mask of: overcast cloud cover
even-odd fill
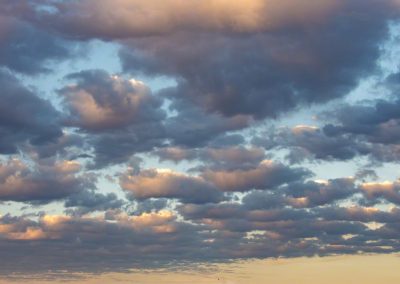
[[[133,268],[174,268],[189,266],[199,262],[212,263],[242,259],[400,252],[400,186],[398,166],[400,159],[400,58],[395,50],[400,40],[400,2],[396,0],[235,0],[70,0],[2,0],[0,7],[0,278],[16,274],[46,273],[50,271],[95,273],[128,271]]]

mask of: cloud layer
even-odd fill
[[[370,253],[399,253],[400,180],[395,166],[400,159],[400,79],[397,54],[400,6],[396,0],[292,0],[274,1],[180,0],[150,1],[128,0],[104,1],[7,0],[0,7],[0,245],[1,256],[0,278],[18,273],[127,271],[132,268],[186,267],[198,263],[227,262],[240,259]]]

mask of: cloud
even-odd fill
[[[0,9],[0,204],[7,212],[23,206],[17,217],[9,214],[0,216],[0,252],[5,260],[0,267],[0,275],[49,272],[105,272],[128,271],[133,268],[181,268],[201,262],[209,263],[251,258],[316,256],[364,253],[391,253],[399,251],[399,181],[382,182],[376,172],[368,169],[356,173],[356,178],[317,179],[304,163],[343,161],[359,163],[359,156],[381,162],[400,160],[399,74],[392,74],[382,82],[390,97],[363,102],[328,105],[316,125],[288,126],[284,116],[302,108],[344,98],[367,77],[381,71],[379,62],[385,41],[390,35],[389,22],[400,17],[398,0],[285,0],[279,1],[265,0],[164,0],[144,1],[134,0],[4,1]],[[92,39],[120,49],[116,60],[121,62],[121,74],[113,75],[104,70],[81,70],[81,62],[71,61],[78,46],[87,48]],[[42,80],[36,84],[37,76],[49,71],[69,73],[55,90],[42,90]],[[96,189],[98,176],[107,178],[104,192]],[[38,96],[41,91],[48,91],[51,102]],[[38,92],[22,83],[30,81],[38,87]],[[375,176],[376,182],[367,183],[362,179]],[[154,168],[154,157],[159,157],[160,167]],[[290,121],[305,118],[299,115],[288,117]],[[164,79],[174,83],[163,89]],[[132,77],[149,79],[149,85]],[[266,128],[281,123],[287,124],[280,128]],[[59,62],[77,64],[54,67]],[[50,215],[52,209],[63,214]]]
[[[239,115],[249,115],[256,119],[273,118],[304,104],[321,103],[344,96],[357,85],[359,79],[367,74],[366,70],[373,72],[379,53],[379,47],[376,43],[385,39],[387,35],[387,22],[390,18],[393,10],[387,2],[365,4],[360,1],[343,1],[339,9],[325,17],[319,24],[305,26],[299,24],[281,29],[246,34],[209,32],[197,33],[184,31],[166,35],[138,38],[123,41],[126,48],[121,51],[121,59],[125,70],[134,73],[144,73],[152,76],[163,75],[176,78],[178,86],[169,92],[171,96],[190,101],[209,112],[231,117]],[[366,22],[364,15],[372,15],[377,15]]]
[[[99,3],[93,0],[51,3],[47,1],[56,11],[51,13],[43,11],[37,15],[40,22],[49,21],[58,29],[70,35],[78,37],[95,37],[113,39],[165,34],[186,30],[233,32],[251,32],[268,31],[295,25],[312,25],[321,21],[328,15],[337,10],[342,4],[332,0],[325,0],[311,3],[301,0],[290,1],[286,0],[279,3],[270,0],[266,1],[258,0],[239,0],[234,3],[224,0],[207,0],[200,3],[193,0],[186,1],[180,0],[155,1],[145,2],[134,0],[103,1]]]
[[[164,113],[160,110],[161,100],[151,95],[150,90],[144,83],[133,79],[127,80],[117,76],[110,76],[105,71],[97,70],[90,70],[68,75],[68,78],[77,82],[64,88],[60,92],[70,114],[66,121],[67,125],[79,127],[84,130],[91,131],[102,131],[123,128],[133,124],[139,124],[151,121],[156,121],[164,118]]]
[[[19,3],[12,3],[12,1],[7,1],[0,9],[0,65],[21,73],[31,75],[50,71],[50,64],[67,58],[75,53],[75,48],[72,43],[55,35],[37,27],[28,22],[23,19],[23,15],[27,13],[27,8],[21,0]]]
[[[8,259],[0,269],[2,275],[7,275],[10,271],[36,274],[48,271],[91,272],[114,271],[126,271],[134,266],[139,267],[151,267],[156,263],[163,264],[178,252],[183,259],[189,259],[191,254],[188,249],[200,241],[194,226],[177,221],[175,215],[168,211],[159,212],[134,216],[129,216],[122,214],[115,215],[113,220],[106,220],[102,217],[74,217],[63,215],[42,215],[38,221],[31,221],[22,217],[14,217],[7,215],[0,217],[0,246],[3,252],[2,256]],[[25,254],[24,261],[19,257]]]
[[[90,175],[77,175],[81,169],[80,164],[76,162],[64,161],[48,164],[36,164],[33,168],[19,159],[10,159],[0,163],[0,200],[5,201],[33,202],[44,203],[48,203],[55,200],[59,200],[82,191],[87,188],[94,188],[94,182]]]
[[[189,203],[197,203],[218,202],[223,200],[223,194],[211,183],[200,177],[194,177],[167,170],[165,171],[153,169],[155,170],[143,170],[138,174],[132,174],[128,172],[121,176],[120,181],[121,187],[126,191],[132,194],[133,198],[140,200],[152,198],[174,198],[178,199],[182,202]]]
[[[400,120],[399,116],[400,104],[396,96],[391,98],[372,100],[349,104],[342,104],[320,114],[324,125],[320,127],[308,125],[299,125],[292,127],[270,128],[261,135],[254,137],[252,141],[255,145],[264,147],[268,150],[287,149],[289,153],[286,158],[293,163],[303,162],[305,160],[314,161],[312,160],[330,161],[334,160],[347,161],[362,156],[369,158],[372,162],[394,162],[400,160],[400,149],[397,144],[400,140]]]
[[[0,245],[3,255],[9,259],[0,269],[1,273],[17,272],[36,273],[50,270],[54,271],[85,272],[125,271],[134,267],[139,268],[165,267],[172,268],[176,265],[182,266],[204,261],[210,262],[231,259],[277,257],[287,257],[341,254],[361,252],[371,253],[389,253],[398,251],[399,243],[396,238],[398,234],[397,221],[400,214],[398,208],[387,210],[357,206],[341,207],[328,203],[324,206],[296,209],[289,206],[264,206],[254,205],[247,196],[253,196],[256,192],[247,193],[243,203],[237,202],[182,204],[177,206],[177,212],[167,210],[142,212],[130,216],[120,210],[111,210],[94,215],[41,215],[39,219],[6,215],[0,217]],[[332,181],[330,186],[336,184],[339,189],[339,183],[344,181]],[[24,254],[24,261],[11,261],[19,259]],[[319,189],[308,189],[318,194]],[[176,259],[177,252],[181,258]]]
[[[294,160],[300,160],[304,158],[327,160],[331,159],[348,160],[360,156],[368,156],[372,161],[385,162],[391,162],[396,161],[400,158],[398,144],[400,137],[399,117],[398,112],[400,105],[398,100],[395,96],[394,99],[381,99],[362,102],[355,104],[344,104],[334,109],[329,110],[322,115],[327,121],[325,125],[321,128],[309,129],[303,129],[302,131],[288,130],[284,130],[273,136],[275,140],[262,139],[258,138],[253,141],[257,144],[263,144],[267,146],[275,147],[282,143],[283,147],[291,147],[293,152],[288,156]]]
[[[298,125],[292,128],[287,127],[275,129],[272,128],[267,131],[261,136],[254,137],[252,142],[257,145],[264,146],[267,150],[278,149],[288,149],[290,154],[286,155],[290,162],[295,163],[304,161],[306,159],[311,161],[318,160],[323,160],[327,161],[332,160],[339,160],[343,161],[352,159],[359,155],[366,155],[371,151],[368,144],[360,142],[350,135],[344,135],[332,137],[325,134],[323,130],[314,126],[302,125]]]
[[[2,138],[0,141],[0,153],[5,154],[17,153],[17,148],[22,144],[27,143],[34,145],[45,145],[55,141],[62,136],[62,131],[59,122],[59,113],[53,107],[51,103],[38,97],[30,90],[21,84],[14,76],[7,72],[0,70],[0,83],[2,87],[0,94],[0,98],[2,102],[0,106],[0,135]]]
[[[367,199],[372,200],[379,201],[379,199],[384,199],[397,205],[400,204],[400,185],[399,180],[395,182],[378,182],[364,183],[360,185],[360,188],[364,194]]]
[[[97,169],[109,166],[128,162],[132,157],[132,155],[150,151],[157,147],[163,146],[166,135],[164,127],[158,122],[151,122],[132,126],[127,129],[116,129],[115,131],[99,133],[98,135],[89,135],[86,143],[93,148],[93,162],[89,164],[89,168]]]
[[[332,205],[336,201],[347,199],[357,193],[356,186],[353,178],[343,178],[339,179],[335,179],[327,181],[310,181],[303,183],[293,183],[287,186],[286,190],[289,197],[289,203],[294,207],[312,207],[324,205],[328,204]]]
[[[128,161],[133,154],[151,150],[157,146],[162,146],[166,137],[163,121],[166,113],[161,109],[162,100],[158,97],[152,95],[150,89],[143,83],[133,79],[127,80],[121,77],[111,75],[102,70],[88,70],[66,76],[74,82],[62,88],[59,92],[63,100],[66,111],[64,118],[64,125],[68,127],[76,127],[82,133],[89,133],[85,140],[89,148],[93,148],[94,155],[93,168],[99,168]]]
[[[105,194],[90,190],[87,189],[71,195],[66,199],[65,203],[66,211],[71,214],[84,214],[96,211],[106,211],[110,209],[120,209],[125,204],[125,200],[119,199],[115,193],[109,193]],[[74,209],[70,208],[74,206]]]
[[[380,51],[379,45],[388,35],[387,23],[399,15],[398,5],[389,0],[380,1],[326,0],[315,2],[300,0],[279,2],[256,0],[231,2],[224,0],[191,1],[176,0],[143,2],[136,0],[101,1],[86,0],[61,2],[45,1],[46,9],[40,9],[40,5],[31,3],[27,12],[19,16],[41,29],[57,33],[67,38],[86,39],[102,39],[119,41],[125,47],[120,56],[125,70],[134,73],[145,73],[152,76],[162,75],[174,78],[178,84],[170,94],[194,103],[207,111],[229,117],[240,115],[248,115],[258,119],[277,116],[300,105],[325,102],[345,95],[356,86],[360,78],[374,71]]]
[[[345,105],[333,112],[334,117],[338,119],[339,121],[338,125],[328,124],[324,127],[324,132],[330,136],[336,136],[344,133],[348,133],[365,136],[369,142],[375,143],[392,144],[397,142],[399,138],[398,120],[399,120],[398,110],[400,106],[400,101],[396,100],[392,101],[388,100],[376,100],[367,104],[349,105]]]
[[[212,183],[217,187],[224,191],[249,191],[253,189],[259,189],[272,190],[277,187],[284,184],[300,180],[310,175],[310,171],[300,168],[291,168],[279,163],[267,160],[265,160],[258,165],[257,167],[248,169],[240,170],[242,169],[227,171],[223,170],[217,171],[206,170],[202,175],[202,177]]]
[[[178,146],[195,147],[204,146],[216,139],[223,138],[223,136],[231,132],[243,129],[249,126],[252,121],[249,116],[239,115],[227,118],[219,114],[209,114],[199,107],[189,102],[180,99],[172,98],[171,110],[177,113],[176,115],[168,118],[165,122],[165,128],[172,145]],[[168,97],[170,89],[164,91],[163,95]]]
[[[192,161],[197,160],[201,161],[207,165],[206,167],[226,168],[249,167],[259,164],[265,157],[265,153],[263,149],[255,147],[247,148],[242,146],[234,147],[225,146],[223,149],[222,147],[216,148],[212,147],[196,148],[197,149],[174,147],[170,147],[160,148],[153,153],[158,156],[161,161],[170,160],[178,163],[184,160]]]

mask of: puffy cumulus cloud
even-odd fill
[[[80,163],[68,161],[63,161],[52,163],[38,163],[32,167],[28,164],[18,159],[10,159],[0,163],[0,200],[7,201],[33,202],[44,203],[65,198],[73,194],[75,194],[88,188],[94,188],[94,181],[92,177],[88,175],[78,175],[81,168]]]
[[[160,211],[164,209],[168,206],[169,202],[169,199],[165,198],[153,198],[149,199],[141,200],[135,204],[134,212],[138,214],[156,212]]]
[[[287,186],[288,203],[294,207],[314,207],[329,204],[333,204],[337,201],[349,198],[358,192],[353,178],[342,178],[340,179],[314,181],[310,181],[303,183],[293,183]]]
[[[267,160],[263,160],[257,167],[246,169],[222,170],[206,170],[202,173],[202,177],[215,185],[215,186],[224,191],[249,191],[253,189],[274,189],[279,186],[285,184],[300,180],[311,175],[311,174],[308,170],[301,168],[292,168],[279,163]]]
[[[235,147],[221,147],[217,148],[211,147],[198,148],[196,149],[176,147],[167,147],[155,150],[154,154],[158,156],[161,161],[166,160],[170,160],[177,163],[184,160],[198,160],[204,162],[209,167],[223,167],[228,168],[247,167],[259,164],[265,157],[265,152],[262,148],[252,147],[248,148],[241,146]]]
[[[123,200],[118,198],[115,193],[108,193],[106,194],[97,192],[94,190],[90,190],[86,189],[81,191],[66,198],[65,204],[66,210],[70,215],[81,215],[96,211],[105,211],[113,209],[120,209],[126,202]]]
[[[88,157],[90,156],[84,152],[89,150],[86,144],[85,146],[85,141],[84,137],[78,134],[68,133],[63,133],[63,135],[52,141],[43,145],[25,145],[21,146],[21,151],[28,153],[41,159],[51,158],[55,156],[64,157],[69,160],[73,160],[82,157]]]
[[[394,182],[378,182],[364,183],[360,185],[360,188],[364,194],[366,198],[373,202],[378,202],[382,199],[398,205],[400,204],[400,181],[396,181]]]
[[[269,150],[284,149],[289,150],[287,157],[292,163],[304,161],[306,159],[311,161],[316,160],[322,160],[326,161],[335,160],[347,161],[362,156],[369,158],[372,162],[397,162],[400,158],[400,150],[398,143],[400,140],[400,119],[399,115],[400,105],[399,101],[395,95],[393,99],[383,99],[359,102],[354,104],[343,104],[336,108],[322,113],[321,117],[326,121],[322,127],[318,127],[306,125],[300,125],[293,127],[271,128],[262,134],[253,138],[252,143],[258,146],[262,146]]]
[[[348,133],[362,136],[372,143],[391,144],[396,144],[399,140],[400,136],[399,131],[399,116],[398,111],[400,107],[400,100],[377,100],[364,104],[348,105],[344,105],[339,109],[332,111],[332,115],[338,120],[338,124],[327,124],[324,128],[325,133],[330,136],[336,136]]]
[[[357,144],[353,148],[365,148],[360,154],[368,154],[372,161],[385,162],[397,162],[400,158],[400,150],[398,143],[400,140],[400,119],[398,113],[400,105],[399,101],[396,96],[394,100],[378,100],[352,105],[345,105],[338,109],[331,112],[331,115],[336,118],[337,123],[329,123],[324,126],[323,131],[331,140],[338,139],[343,139],[339,137],[350,136]]]
[[[126,162],[130,159],[132,155],[139,153],[148,152],[157,147],[165,146],[166,131],[162,124],[158,121],[129,126],[129,129],[120,129],[99,133],[96,135],[90,135],[87,140],[89,145],[93,148],[93,154],[94,156],[93,163],[89,166],[96,169]]]
[[[365,142],[363,143],[355,139],[350,135],[344,135],[335,137],[327,136],[323,130],[315,126],[303,125],[298,125],[291,128],[286,127],[275,129],[271,128],[262,135],[253,138],[253,143],[257,145],[262,146],[269,150],[276,149],[286,149],[290,151],[287,157],[292,163],[301,162],[306,159],[311,161],[316,160],[348,160],[352,159],[358,155],[366,155],[370,153],[371,147]]]
[[[1,102],[0,107],[0,135],[3,139],[0,139],[0,154],[9,154],[16,153],[19,146],[23,144],[28,143],[36,146],[45,145],[55,141],[62,136],[62,131],[59,125],[59,114],[49,102],[40,98],[27,88],[11,74],[5,71],[0,71],[0,84],[2,88],[0,95]]]
[[[228,118],[218,114],[209,114],[199,107],[191,103],[184,100],[174,98],[170,107],[170,109],[178,114],[169,118],[165,122],[165,128],[171,143],[176,146],[195,147],[204,146],[218,139],[222,139],[224,136],[229,135],[230,132],[240,130],[250,126],[252,119],[246,115],[238,115]],[[169,96],[171,89],[169,89],[162,92],[165,96]]]
[[[400,117],[398,113],[400,108],[399,91],[399,87],[400,77],[399,73],[394,73],[380,80],[379,84],[385,87],[391,96],[387,96],[383,99],[378,99],[360,102],[352,104],[344,104],[337,108],[324,113],[325,117],[333,118],[335,122],[327,123],[323,129],[326,134],[331,137],[337,137],[347,135],[353,135],[361,140],[371,143],[375,147],[371,150],[371,154],[376,158],[385,161],[390,159],[390,152],[397,153],[396,145],[400,140],[400,129],[399,125]],[[399,155],[393,155],[396,160]]]
[[[151,121],[156,121],[164,118],[164,113],[160,110],[161,100],[151,95],[150,90],[143,82],[134,79],[126,80],[120,77],[107,75],[107,72],[99,70],[91,70],[69,75],[68,78],[77,82],[64,88],[60,91],[62,95],[67,108],[70,113],[67,119],[66,125],[75,126],[88,131],[101,131],[119,128],[123,128],[133,124],[139,124]]]
[[[87,0],[83,1],[53,2],[53,7],[58,11],[51,13],[38,13],[38,17],[42,22],[49,21],[56,28],[68,34],[83,38],[94,37],[113,39],[165,34],[169,34],[184,30],[214,31],[229,32],[241,32],[245,33],[274,30],[288,26],[301,25],[312,25],[321,21],[328,15],[337,10],[345,1],[324,0],[316,2],[312,2],[301,0],[290,1],[286,0],[279,3],[269,0],[240,0],[233,3],[226,0],[187,1],[181,0],[154,1],[124,0],[113,1],[109,0],[99,2],[94,0]]]
[[[26,240],[24,241],[32,240],[36,240],[47,239],[51,237],[45,233],[41,228],[37,226],[35,222],[30,220],[16,217],[12,217],[8,215],[4,216],[0,216],[0,239],[19,240]]]
[[[175,198],[186,203],[197,203],[218,202],[223,200],[223,193],[218,190],[213,184],[202,178],[179,173],[168,170],[155,170],[142,170],[139,174],[130,173],[129,171],[121,176],[120,181],[120,185],[125,191],[130,192],[135,199],[142,200],[152,198]]]
[[[306,126],[298,126],[291,129],[285,128],[274,131],[271,137],[257,137],[252,141],[257,145],[262,145],[268,149],[279,148],[289,149],[291,153],[287,156],[294,162],[301,161],[306,158],[311,160],[315,159],[326,160],[336,159],[339,160],[349,160],[359,156],[365,156],[369,158],[373,161],[384,162],[393,162],[398,160],[400,156],[400,150],[397,144],[400,140],[400,128],[398,111],[400,106],[399,101],[395,96],[394,100],[386,99],[375,100],[353,104],[346,104],[342,105],[338,108],[325,112],[322,116],[328,121],[322,128],[318,128]]]
[[[258,190],[254,190],[246,194],[242,199],[243,207],[247,210],[270,210],[288,207],[299,208],[309,208],[322,207],[331,205],[332,206],[341,201],[348,200],[358,193],[361,193],[358,188],[353,178],[341,178],[341,179],[309,181],[297,181],[278,187],[274,192]]]
[[[275,209],[284,207],[290,204],[289,203],[288,200],[283,191],[275,191],[273,192],[257,190],[256,191],[252,191],[246,194],[242,199],[242,203],[245,208],[249,210],[258,210]]]
[[[62,97],[67,114],[64,115],[64,127],[77,127],[80,132],[86,134],[84,141],[87,151],[93,152],[93,162],[90,167],[101,168],[109,165],[122,163],[128,161],[133,154],[152,150],[153,148],[163,146],[167,137],[164,125],[165,113],[161,108],[162,100],[158,97],[152,95],[150,89],[143,83],[134,79],[128,80],[118,76],[113,76],[102,70],[88,70],[66,76],[74,82],[58,91]]]

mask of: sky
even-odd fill
[[[210,284],[275,283],[398,283],[400,276],[394,272],[399,264],[400,240],[400,69],[400,0],[147,0],[1,0],[0,9],[0,283],[65,283],[206,283]]]

